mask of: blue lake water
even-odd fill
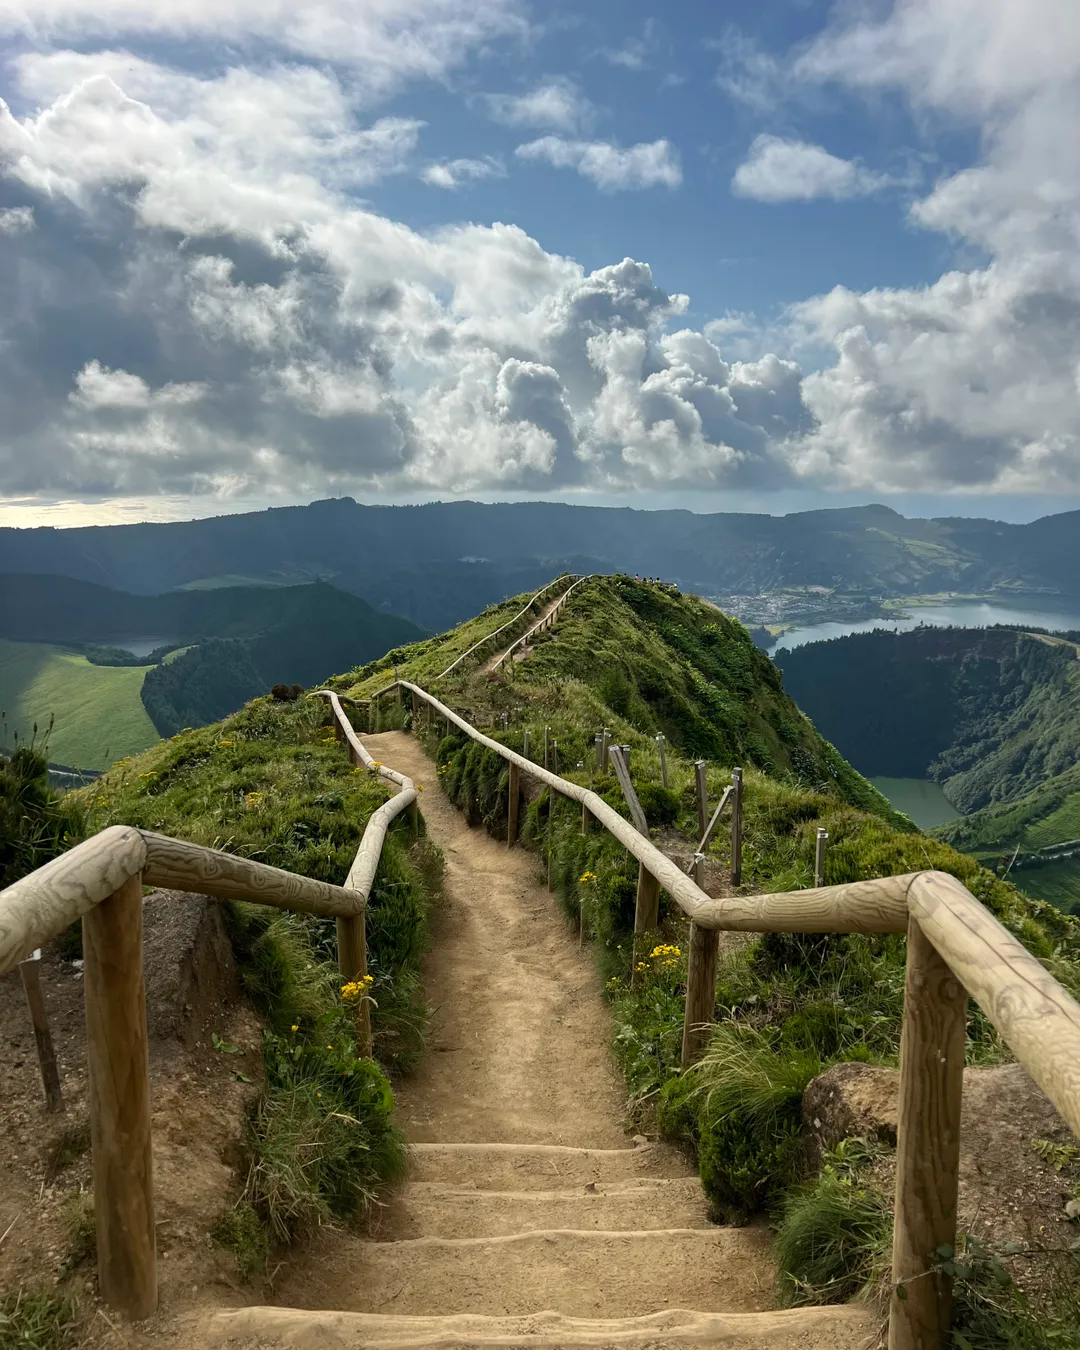
[[[1030,604],[960,600],[910,608],[908,618],[892,619],[879,618],[847,622],[824,622],[791,629],[781,635],[769,654],[818,641],[879,629],[901,632],[913,629],[921,624],[935,626],[984,627],[996,624],[1018,625],[1059,630],[1080,630],[1080,604],[1074,603],[1057,607],[1046,601],[1037,601]]]
[[[928,830],[958,818],[959,813],[947,799],[941,787],[936,783],[928,780],[905,778],[874,777],[869,780],[888,800],[893,808],[909,816],[921,829]]]

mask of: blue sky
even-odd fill
[[[880,0],[874,3],[592,3],[584,11],[522,0],[186,0],[0,0],[0,521],[21,524],[201,514],[342,493],[373,500],[548,498],[777,511],[881,499],[910,512],[995,514],[1016,520],[1080,505],[1080,264],[1080,9],[1064,0]]]

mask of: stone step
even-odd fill
[[[668,1350],[707,1346],[733,1350],[863,1350],[876,1330],[875,1318],[864,1308],[839,1306],[739,1314],[698,1312],[674,1309],[639,1317],[622,1317],[608,1320],[577,1318],[551,1312],[508,1318],[461,1315],[420,1317],[334,1312],[310,1312],[281,1307],[256,1307],[214,1313],[201,1329],[200,1345],[228,1343],[235,1350],[325,1350],[457,1350],[528,1346],[548,1350],[618,1346]]]
[[[624,1231],[706,1227],[708,1223],[708,1205],[697,1177],[631,1179],[626,1181],[592,1182],[570,1189],[500,1191],[451,1186],[435,1182],[407,1183],[388,1200],[372,1236],[380,1242],[424,1237],[469,1238],[555,1229]]]
[[[501,1236],[451,1239],[432,1237],[392,1242],[373,1242],[340,1234],[311,1243],[275,1280],[275,1297],[292,1306],[429,1316],[465,1313],[513,1317],[551,1310],[572,1317],[634,1316],[685,1306],[720,1311],[761,1311],[775,1303],[769,1233],[763,1226],[739,1229],[712,1227],[613,1232],[554,1229]]]
[[[420,1182],[437,1182],[456,1187],[508,1191],[570,1189],[590,1183],[612,1183],[647,1177],[662,1178],[694,1176],[694,1171],[679,1151],[661,1143],[647,1143],[627,1149],[589,1149],[558,1145],[505,1143],[411,1144],[409,1180]]]

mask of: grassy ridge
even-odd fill
[[[658,928],[634,937],[636,865],[606,832],[581,833],[578,811],[543,792],[526,809],[522,838],[549,861],[552,883],[571,920],[582,919],[594,946],[614,1016],[614,1046],[636,1115],[694,1148],[703,1182],[717,1216],[737,1223],[765,1210],[780,1223],[779,1255],[792,1301],[846,1298],[881,1268],[891,1223],[888,1199],[877,1193],[852,1145],[817,1178],[806,1176],[801,1114],[802,1090],[826,1066],[842,1059],[896,1064],[903,1002],[905,939],[900,935],[767,935],[726,944],[717,986],[717,1022],[706,1058],[686,1075],[679,1068],[689,924],[663,895]],[[616,781],[597,772],[590,751],[593,732],[604,724],[630,746],[634,783],[661,846],[687,856],[696,830],[692,760],[707,755],[710,798],[714,801],[735,762],[745,771],[744,891],[786,890],[811,885],[814,839],[819,825],[830,832],[825,881],[835,883],[935,867],[957,877],[1072,990],[1080,990],[1080,922],[1026,896],[941,840],[923,835],[890,808],[793,707],[769,663],[752,649],[744,631],[703,603],[616,578],[584,587],[509,680],[466,671],[451,678],[441,696],[489,734],[520,751],[528,727],[535,757],[546,725],[558,740],[561,772],[627,813]],[[473,822],[504,831],[508,769],[500,757],[456,733],[430,744],[444,789]],[[1062,1325],[1002,1294],[991,1320],[994,1339],[970,1344],[1042,1346],[1042,1330]],[[968,1062],[993,1063],[1009,1054],[979,1009],[972,1007],[968,1024]],[[423,672],[439,665],[438,639],[425,648],[396,654],[400,672],[425,683]],[[986,1303],[969,1300],[967,1287],[958,1310],[960,1334],[987,1326]],[[360,670],[341,685],[363,696],[386,684],[386,667]],[[669,790],[662,789],[653,736],[660,729],[669,739]],[[721,885],[729,855],[723,835],[709,849]]]
[[[0,740],[12,741],[17,730],[20,741],[29,741],[35,722],[42,731],[53,717],[55,723],[49,741],[49,753],[52,760],[82,768],[102,769],[121,757],[141,752],[159,737],[141,701],[140,690],[147,667],[115,667],[92,665],[85,656],[42,643],[24,643],[0,639],[0,707],[6,712],[6,728]]]

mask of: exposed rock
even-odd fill
[[[898,1097],[898,1071],[855,1062],[838,1063],[810,1082],[803,1095],[803,1119],[808,1131],[811,1160],[815,1168],[820,1166],[824,1153],[845,1138],[861,1137],[895,1147],[897,1135]]]
[[[1067,1246],[1068,1202],[1080,1176],[1075,1154],[1063,1153],[1059,1169],[1032,1146],[1036,1140],[1067,1144],[1074,1142],[1066,1124],[1020,1064],[965,1068],[961,1125],[959,1218],[961,1230],[976,1232],[994,1245],[1013,1239],[1039,1247]],[[803,1096],[804,1121],[812,1162],[819,1167],[825,1151],[847,1137],[857,1136],[895,1148],[897,1127],[899,1070],[856,1063],[836,1064],[809,1084]],[[876,1182],[887,1195],[893,1192],[895,1155],[889,1151],[874,1168]],[[1015,1272],[1023,1282],[1029,1272],[1022,1266]]]
[[[238,997],[238,984],[230,943],[225,929],[219,901],[174,890],[158,890],[145,897],[143,911],[144,933],[144,973],[150,1040],[179,1040],[189,1049]]]

